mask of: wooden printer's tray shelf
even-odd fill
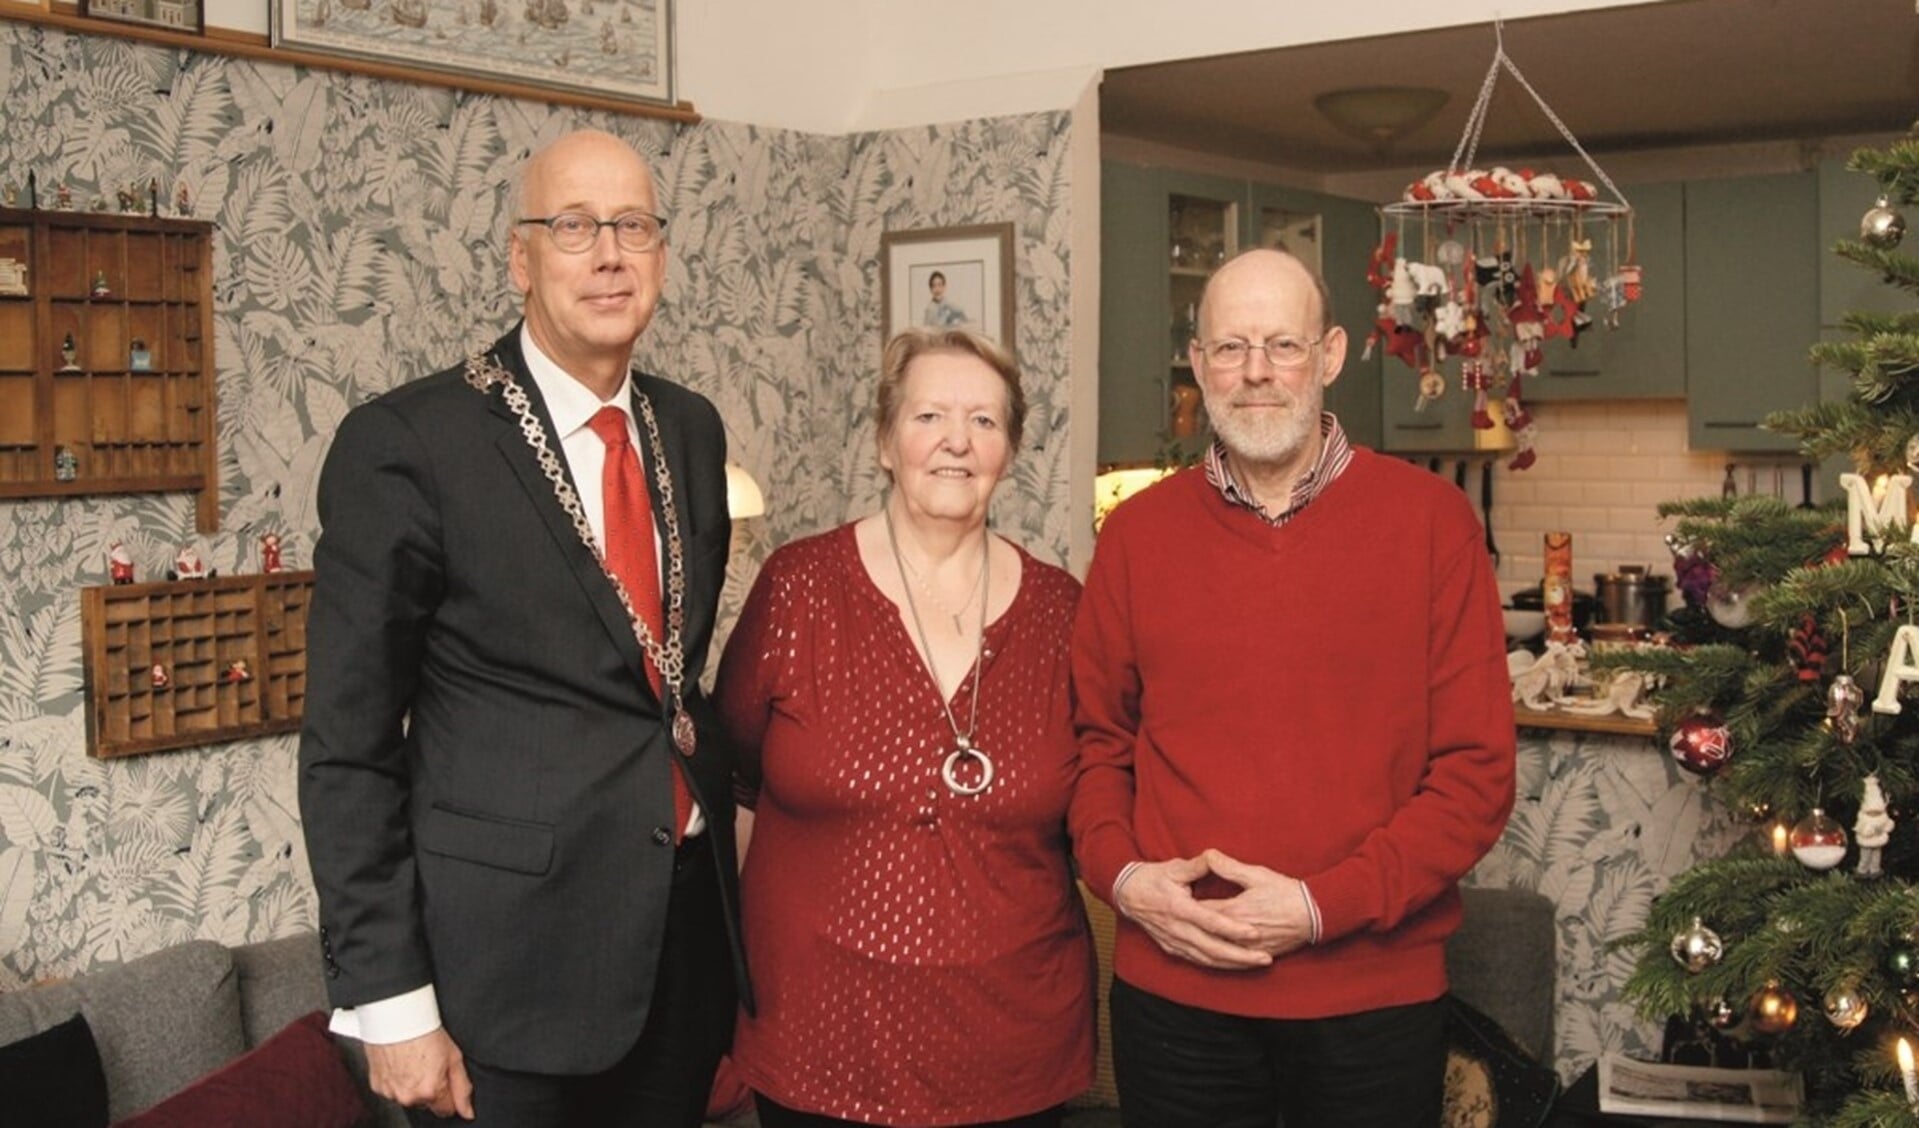
[[[305,629],[314,573],[304,571],[232,576],[205,580],[152,583],[85,588],[82,599],[89,752],[100,759],[235,740],[298,729],[302,721],[306,674]],[[234,663],[244,663],[248,677],[235,677]]]

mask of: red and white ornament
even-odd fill
[[[1733,751],[1730,730],[1712,710],[1702,709],[1679,723],[1669,741],[1669,746],[1676,761],[1685,769],[1699,775],[1712,775],[1730,759]]]

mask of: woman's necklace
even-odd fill
[[[974,598],[981,594],[986,568],[982,565],[980,575],[973,584],[969,585],[969,596],[957,609],[949,608],[932,589],[917,569],[901,555],[899,559],[916,585],[933,606],[951,620],[954,633],[963,637],[964,632],[961,617],[971,605]]]
[[[917,610],[891,516],[890,497],[882,504],[882,514],[890,547],[900,574],[903,593],[924,653],[925,664],[941,707],[955,738],[957,747],[945,757],[940,775],[949,790],[963,797],[983,793],[994,780],[994,766],[986,753],[972,744],[972,736],[977,730],[979,701],[983,679],[984,634],[988,601],[990,534],[982,535],[981,595],[974,679],[969,722],[966,730],[962,732],[942,690],[929,640]],[[976,784],[963,784],[957,773],[958,766],[967,759],[978,761],[980,778]]]

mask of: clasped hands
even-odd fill
[[[1115,896],[1118,909],[1141,926],[1165,952],[1200,966],[1228,970],[1259,968],[1311,942],[1311,918],[1301,881],[1262,866],[1243,863],[1213,848],[1196,857],[1144,863],[1135,869]],[[1202,900],[1193,895],[1193,886],[1211,873],[1241,888],[1231,898]]]

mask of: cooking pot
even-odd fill
[[[1583,630],[1596,619],[1600,609],[1599,602],[1592,593],[1575,591],[1572,598],[1572,622],[1575,630]],[[1514,591],[1510,603],[1515,609],[1541,611],[1545,610],[1542,585]]]
[[[1594,575],[1599,608],[1597,621],[1603,623],[1624,624],[1649,629],[1655,628],[1666,615],[1668,577],[1648,575],[1644,567],[1622,565],[1616,573]]]

